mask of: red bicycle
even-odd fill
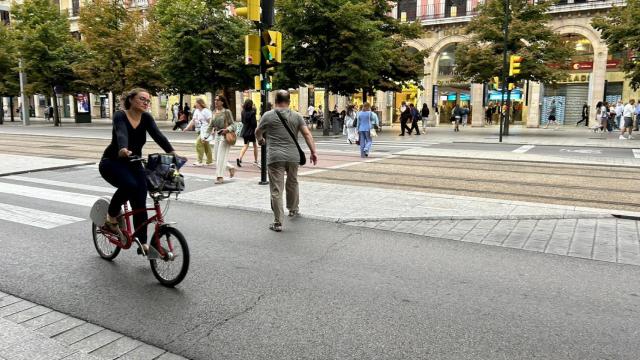
[[[149,260],[152,272],[158,281],[164,286],[173,287],[180,283],[185,277],[188,271],[190,259],[189,249],[185,238],[181,232],[170,224],[166,223],[160,204],[162,200],[168,199],[173,192],[153,191],[149,190],[149,194],[153,201],[153,207],[142,209],[134,209],[130,211],[126,203],[123,207],[124,211],[117,217],[124,240],[117,234],[109,230],[100,219],[106,219],[106,211],[111,200],[107,198],[99,198],[93,206],[91,211],[92,225],[92,236],[95,247],[101,258],[110,261],[116,258],[122,249],[128,250],[135,242],[138,246],[139,252]],[[146,226],[152,223],[154,224],[154,232],[151,238],[148,254],[144,251],[142,245],[134,235],[142,226]],[[151,211],[156,213],[135,230],[132,223],[133,215],[143,211]],[[133,161],[144,161],[139,158]]]

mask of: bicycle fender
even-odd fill
[[[105,222],[108,211],[109,204],[111,199],[105,196],[98,199],[93,205],[90,211],[90,218],[95,225],[99,226],[103,226]]]

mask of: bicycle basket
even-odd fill
[[[183,175],[179,173],[178,169],[186,162],[184,159],[179,158],[172,154],[162,154],[156,153],[149,155],[145,170],[148,190],[150,192],[179,192],[183,191],[185,186]]]

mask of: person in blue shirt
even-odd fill
[[[640,101],[638,101],[638,103],[635,108],[635,112],[634,110],[636,120],[635,125],[634,131],[639,131],[640,119]]]
[[[363,105],[363,109],[358,113],[357,118],[357,125],[359,136],[361,154],[361,158],[368,157],[372,144],[371,130],[374,125],[378,124],[378,118],[376,114],[371,110],[371,106],[367,101]]]

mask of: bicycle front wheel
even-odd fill
[[[107,236],[105,236],[101,227],[92,222],[92,234],[94,245],[98,253],[102,258],[110,261],[116,258],[120,252],[121,248],[114,244],[110,242]]]
[[[180,231],[172,227],[166,226],[160,228],[159,232],[153,236],[151,246],[157,249],[162,249],[165,254],[161,259],[151,259],[150,262],[152,272],[158,281],[163,285],[169,287],[173,287],[180,283],[185,277],[188,271],[190,258],[189,249],[186,240]]]

